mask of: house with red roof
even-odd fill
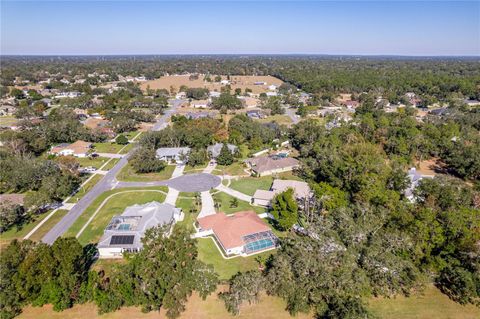
[[[278,244],[278,238],[272,232],[269,226],[253,211],[243,211],[231,215],[227,215],[223,213],[219,213],[199,218],[196,223],[197,231],[196,237],[202,237],[213,236],[217,245],[222,250],[224,255],[229,256],[233,256],[237,255],[246,256],[260,252],[276,248]]]

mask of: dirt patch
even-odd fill
[[[183,85],[192,88],[206,88],[210,91],[215,91],[220,92],[223,85],[218,82],[210,82],[204,81],[204,75],[200,75],[198,79],[190,80],[190,75],[172,75],[170,76],[164,76],[158,79],[144,82],[140,86],[142,90],[146,90],[149,87],[154,90],[159,89],[165,89],[170,91],[171,86],[177,94],[179,89]],[[272,85],[279,86],[284,82],[279,79],[271,76],[230,76],[230,85],[233,92],[236,88],[240,88],[244,93],[246,88],[251,89],[253,93],[257,94],[269,91],[268,86]],[[227,80],[227,76],[222,76],[222,80]],[[257,83],[261,82],[265,84],[255,85],[256,81]],[[216,77],[212,75],[210,76],[212,79]]]
[[[445,172],[445,164],[441,162],[438,158],[431,158],[433,159],[425,160],[416,163],[417,171],[418,172],[423,175],[429,175],[434,176],[440,174],[444,174]]]

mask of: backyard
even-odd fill
[[[175,165],[167,165],[162,171],[154,173],[136,173],[133,168],[130,164],[124,166],[117,176],[117,179],[121,181],[132,182],[146,182],[166,180],[170,178],[175,168]]]
[[[223,192],[217,192],[212,195],[214,199],[215,203],[219,203],[219,207],[217,209],[218,212],[223,212],[227,214],[230,214],[241,211],[254,211],[258,214],[265,212],[265,207],[253,206],[249,203],[241,200],[238,200],[237,206],[232,207],[232,203],[233,197]]]
[[[241,162],[235,162],[229,166],[217,165],[214,171],[213,170],[213,174],[218,175],[229,175],[233,176],[244,175],[248,175],[244,170],[245,168],[243,163]]]

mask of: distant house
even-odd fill
[[[271,92],[266,92],[266,94],[268,97],[277,96],[278,94],[279,93],[275,92],[269,91]]]
[[[195,100],[190,102],[190,106],[194,108],[207,108],[209,105],[209,101],[207,100]]]
[[[190,112],[185,115],[187,117],[185,118],[192,119],[208,118],[212,118],[216,116],[215,115],[214,113],[206,112]]]
[[[294,190],[294,193],[297,200],[302,200],[310,198],[311,192],[309,185],[305,182],[301,181],[289,180],[281,180],[278,179],[274,180],[270,190],[267,191],[263,190],[257,190],[253,196],[253,204],[264,206],[270,206],[272,200],[276,195],[285,191],[291,188]]]
[[[254,82],[254,85],[265,85],[268,83],[261,81],[256,81],[258,82]]]
[[[405,197],[411,202],[414,202],[415,200],[414,192],[415,188],[419,185],[420,181],[425,178],[432,178],[435,176],[431,175],[423,175],[417,172],[415,167],[413,167],[409,170],[407,175],[410,181],[410,183],[408,187],[404,192]]]
[[[250,110],[252,111],[247,111],[246,114],[249,118],[256,119],[262,119],[266,117],[266,116],[262,111],[258,110]]]
[[[272,84],[273,85],[268,86],[268,89],[271,91],[275,91],[277,88],[277,86]]]
[[[228,80],[222,80],[220,81],[221,85],[229,85],[230,83],[230,81]]]
[[[185,161],[184,157],[187,157],[190,152],[190,148],[188,147],[174,147],[170,148],[160,148],[156,150],[156,157],[160,160],[164,161],[168,163],[182,163]]]
[[[347,100],[341,103],[348,108],[352,109],[356,108],[361,104],[357,101],[351,100]]]
[[[259,104],[259,100],[255,98],[251,97],[247,97],[241,96],[239,97],[238,97],[242,102],[243,107],[250,108],[256,108]]]
[[[254,174],[261,176],[265,176],[283,172],[291,171],[294,169],[299,167],[300,165],[299,161],[293,158],[289,157],[278,157],[262,156],[260,157],[251,158],[245,161],[245,162],[252,172]]]
[[[226,215],[223,213],[219,213],[200,218],[196,222],[197,232],[196,237],[203,237],[212,235],[215,237],[215,241],[220,247],[224,254],[228,256],[237,255],[241,255],[245,256],[276,248],[278,244],[278,238],[272,232],[269,226],[253,211],[245,211],[236,213],[232,215]]]
[[[444,108],[440,108],[434,109],[429,111],[429,115],[430,114],[438,116],[442,116],[447,114],[448,112],[448,108],[446,107],[442,107]]]
[[[222,143],[216,143],[216,144],[208,146],[207,148],[207,152],[208,152],[211,158],[217,158],[220,154],[222,148],[224,144]],[[227,144],[227,146],[231,154],[235,154],[237,152],[238,148],[238,147],[232,144]]]
[[[220,92],[212,91],[209,92],[209,97],[214,98],[216,98],[220,96],[221,94]]]
[[[59,99],[60,98],[76,98],[82,95],[82,93],[80,92],[74,91],[70,91],[72,92],[61,92],[56,95],[55,98]]]
[[[92,117],[87,118],[84,122],[83,122],[86,127],[94,131],[99,132],[106,135],[110,138],[114,138],[116,134],[113,130],[111,126],[111,122],[108,120],[104,119],[99,116],[100,117],[93,117],[92,113]]]
[[[51,154],[59,156],[72,156],[82,158],[87,157],[92,147],[92,143],[79,140],[71,144],[66,143],[57,145],[51,148],[50,153]]]
[[[469,106],[476,106],[480,105],[480,101],[471,99],[467,99],[463,101],[465,102],[464,103],[468,105]]]
[[[160,226],[168,227],[170,231],[172,227],[177,221],[183,220],[184,216],[182,210],[166,203],[159,203],[154,201],[141,205],[134,205],[126,208],[122,214],[112,218],[97,246],[100,258],[121,258],[124,252],[139,252],[143,247],[141,240],[144,236],[146,230],[153,227]]]

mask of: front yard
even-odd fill
[[[154,173],[136,173],[131,165],[127,163],[117,175],[117,179],[121,181],[132,182],[146,182],[166,180],[170,178],[175,168],[175,165],[167,165],[162,171]]]
[[[239,178],[238,180],[232,179],[231,181],[230,188],[241,192],[248,195],[253,196],[256,190],[260,189],[263,190],[269,190],[273,182],[273,176],[266,176],[264,177],[251,177]]]
[[[79,201],[91,188],[93,188],[95,184],[103,178],[103,175],[95,174],[97,175],[94,175],[90,181],[89,181],[74,194],[67,202],[68,203],[75,203]]]
[[[106,163],[109,159],[110,158],[100,157],[87,157],[85,158],[76,158],[77,162],[79,163],[81,167],[87,167],[91,166],[97,168],[95,169],[100,169],[101,166]]]
[[[113,153],[115,154],[119,152],[124,146],[124,145],[117,144],[113,142],[105,142],[101,143],[95,143],[93,144],[95,152],[100,153]]]
[[[241,162],[235,162],[229,166],[217,165],[214,171],[213,170],[213,174],[218,175],[228,175],[235,176],[242,175],[246,175],[248,174],[244,171],[245,167],[243,163]]]

